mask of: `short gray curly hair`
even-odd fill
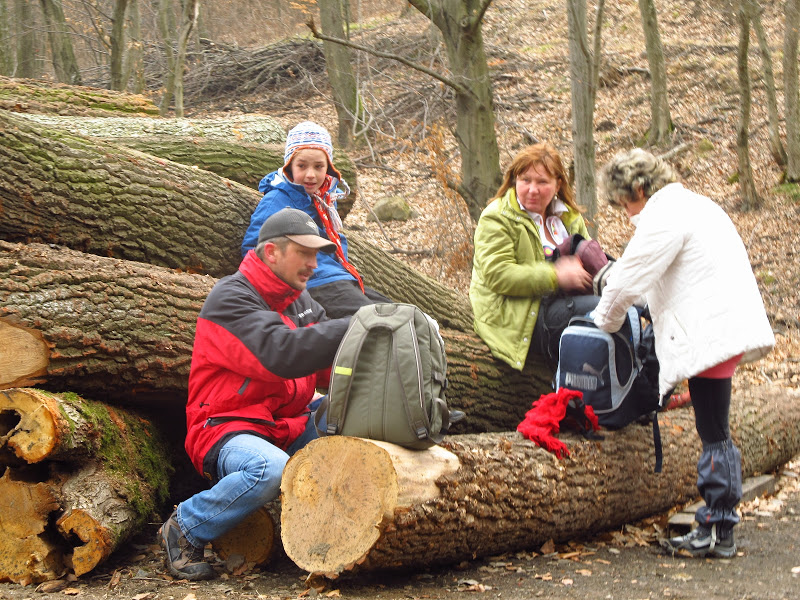
[[[617,206],[634,198],[637,190],[642,189],[645,198],[649,198],[660,189],[668,184],[676,181],[676,177],[672,168],[663,160],[646,151],[638,148],[616,154],[603,168],[600,175],[600,188],[607,201],[612,205]]]

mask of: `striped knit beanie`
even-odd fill
[[[333,160],[333,147],[330,134],[325,128],[311,121],[305,121],[300,123],[290,130],[286,139],[284,158],[284,169],[288,167],[295,153],[302,149],[318,149],[324,151],[328,160],[328,168],[327,172],[341,181],[341,175],[338,170],[334,167]]]

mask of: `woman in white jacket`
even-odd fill
[[[685,535],[662,541],[663,546],[672,552],[683,549],[695,556],[735,557],[734,525],[740,521],[735,509],[741,497],[741,455],[731,440],[728,420],[731,392],[731,378],[738,363],[761,358],[774,346],[774,338],[743,242],[727,214],[709,198],[689,191],[676,181],[670,166],[644,150],[638,149],[616,155],[603,169],[600,183],[610,204],[623,207],[637,229],[620,260],[604,275],[606,285],[597,285],[603,296],[593,316],[598,327],[609,332],[618,330],[630,306],[644,296],[652,316],[660,374],[659,387],[662,398],[682,380],[688,379],[698,434],[704,446],[698,465],[698,489],[706,504],[696,512],[697,528]]]

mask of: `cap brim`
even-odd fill
[[[286,235],[285,237],[302,246],[319,250],[325,252],[332,252],[336,249],[336,245],[332,242],[317,235],[309,234],[307,235]]]

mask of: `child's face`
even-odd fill
[[[303,185],[306,192],[310,195],[315,194],[320,188],[324,181],[328,166],[327,155],[323,150],[315,149],[301,149],[295,153],[290,164],[290,169],[292,181],[297,184]]]

